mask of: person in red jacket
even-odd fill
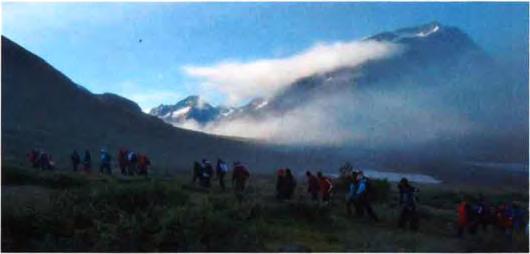
[[[151,163],[149,159],[146,155],[142,154],[139,155],[138,165],[139,171],[139,175],[142,175],[147,176],[148,174],[148,168],[151,164]]]
[[[319,179],[315,176],[309,171],[308,172],[307,170],[306,175],[308,179],[308,192],[311,196],[311,199],[314,201],[318,201],[318,194],[320,190],[320,184]]]
[[[232,180],[232,185],[234,186],[234,190],[236,194],[236,196],[239,202],[241,202],[243,197],[243,193],[245,189],[245,185],[247,180],[250,176],[250,174],[246,167],[244,166],[239,162],[234,162],[234,166]]]
[[[118,162],[120,170],[122,175],[127,175],[128,160],[127,159],[128,151],[124,149],[120,149],[118,153]]]
[[[329,203],[331,196],[333,188],[333,185],[331,181],[328,177],[323,176],[321,172],[318,172],[317,174],[319,181],[319,188],[321,193],[322,199],[323,202],[328,203]]]
[[[469,225],[470,213],[470,206],[466,198],[463,198],[457,208],[458,220],[458,237],[462,237],[464,232]]]

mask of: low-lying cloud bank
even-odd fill
[[[262,59],[250,62],[227,61],[210,66],[187,66],[183,67],[184,72],[207,83],[211,87],[226,95],[231,104],[236,103],[256,97],[269,97],[299,79],[308,76],[325,73],[342,67],[355,67],[367,61],[389,57],[402,52],[402,48],[396,44],[386,42],[366,41],[355,41],[353,42],[340,42],[325,44],[318,44],[305,51],[287,58],[275,59]]]
[[[180,127],[221,135],[261,139],[270,143],[294,145],[341,146],[354,146],[360,144],[378,147],[427,142],[443,136],[457,136],[464,135],[474,128],[473,124],[459,114],[433,102],[440,90],[434,89],[429,91],[421,90],[421,96],[411,96],[413,91],[392,92],[388,93],[372,90],[357,93],[349,92],[323,96],[281,115],[272,114],[258,119],[251,116],[218,122],[204,126],[198,124],[192,120],[178,125]],[[426,108],[427,103],[431,106]]]

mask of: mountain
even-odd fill
[[[257,111],[267,105],[268,102],[264,99],[260,98],[256,98],[244,105],[239,107],[213,106],[196,95],[192,95],[172,105],[166,105],[162,104],[150,110],[149,114],[157,117],[168,123],[178,126],[189,121],[192,121],[203,126],[210,123],[223,120],[233,119],[248,115],[252,115]]]
[[[280,154],[251,140],[231,139],[173,127],[154,116],[144,114],[136,103],[114,94],[93,94],[67,77],[39,57],[29,52],[9,39],[2,36],[2,162],[22,163],[25,159],[25,155],[31,148],[41,148],[51,153],[59,168],[70,168],[69,155],[73,149],[83,150],[88,148],[92,153],[94,158],[98,158],[96,154],[102,146],[113,152],[123,147],[142,153],[146,153],[152,158],[154,170],[188,170],[194,160],[205,158],[213,160],[220,157],[228,161],[240,160],[252,167],[263,169],[280,165],[290,157],[284,153]],[[200,105],[199,98],[190,98],[184,105]],[[200,112],[193,117],[201,117]],[[205,109],[210,108],[203,103]]]
[[[161,105],[152,109],[149,113],[150,114],[158,117],[169,123],[178,123],[187,121],[192,119],[200,124],[204,124],[211,121],[215,121],[220,115],[224,111],[220,108],[211,106],[210,104],[204,101],[198,96],[190,96],[172,105]]]
[[[363,41],[376,41],[396,44],[401,46],[405,52],[394,57],[368,62],[354,68],[344,68],[321,74],[301,78],[267,100],[259,98],[244,106],[233,108],[218,107],[216,111],[210,108],[206,110],[208,117],[203,117],[203,114],[186,114],[184,118],[179,115],[187,111],[186,102],[192,96],[172,106],[162,105],[152,110],[151,114],[161,118],[171,123],[180,123],[192,119],[203,125],[210,122],[231,120],[240,117],[259,117],[272,114],[282,114],[313,101],[316,97],[339,92],[344,92],[364,87],[385,86],[385,89],[400,86],[399,89],[408,84],[426,86],[424,85],[438,86],[440,81],[433,82],[433,78],[440,76],[450,76],[470,68],[488,69],[493,62],[481,48],[466,34],[456,27],[445,26],[437,22],[432,22],[421,26],[399,29],[392,32],[385,32],[363,39]],[[178,116],[176,120],[171,118],[170,111]],[[203,112],[196,107],[192,107],[194,112]],[[405,85],[403,80],[408,80]],[[224,108],[224,114],[220,113]]]
[[[427,24],[380,33],[362,40],[392,43],[402,49],[400,53],[384,58],[367,61],[355,67],[337,69],[329,72],[301,78],[265,100],[229,110],[235,112],[226,117],[216,116],[210,126],[220,126],[222,131],[235,127],[231,134],[238,135],[255,129],[257,135],[265,134],[274,142],[293,142],[297,144],[323,140],[333,145],[361,147],[394,153],[407,150],[413,156],[420,150],[426,157],[444,154],[449,158],[462,155],[463,159],[514,161],[528,161],[528,71],[505,67],[492,57],[459,28],[432,22]]]

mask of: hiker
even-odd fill
[[[525,218],[528,218],[527,212],[525,210],[522,206],[517,203],[513,202],[515,203],[512,203],[512,210],[513,218],[512,222],[513,226],[513,230],[516,232],[519,232],[524,229],[525,225]]]
[[[416,201],[415,192],[417,192],[417,189],[410,185],[407,178],[402,178],[399,184],[398,183],[398,188],[400,193],[400,197],[399,202],[402,209],[398,224],[399,227],[402,228],[406,227],[407,222],[411,230],[417,230],[419,226],[418,223],[418,215],[416,209]]]
[[[132,176],[136,174],[137,172],[137,166],[138,158],[137,154],[131,151],[130,151],[127,156],[128,163],[128,175]]]
[[[48,169],[50,170],[54,170],[55,168],[55,162],[52,157],[52,155],[49,155],[48,160]]]
[[[473,220],[471,224],[472,231],[476,231],[480,226],[485,232],[487,230],[488,226],[491,222],[491,217],[489,205],[487,203],[484,199],[483,195],[479,195],[479,199],[473,210],[474,215],[472,216]]]
[[[502,204],[498,206],[496,213],[497,225],[499,229],[507,235],[511,235],[511,230],[513,226],[513,210],[511,206],[506,203],[502,203]]]
[[[225,185],[224,178],[226,174],[228,171],[228,166],[224,161],[219,158],[218,157],[216,168],[216,174],[219,181],[219,184],[222,190],[224,191],[225,189]]]
[[[81,161],[79,153],[78,154],[77,150],[74,150],[70,157],[71,157],[72,164],[73,168],[73,171],[76,172]]]
[[[356,172],[356,177],[354,183],[350,187],[350,194],[353,198],[353,202],[356,207],[357,216],[361,217],[364,216],[365,209],[370,218],[374,221],[379,221],[377,216],[371,207],[369,195],[371,190],[370,191],[370,186],[369,179],[365,177],[362,171]]]
[[[202,161],[200,176],[200,183],[202,187],[210,188],[210,181],[213,174],[213,168],[211,164],[208,160],[204,159]]]
[[[237,199],[241,204],[243,197],[243,193],[245,189],[245,185],[247,180],[250,176],[250,174],[246,167],[239,162],[237,161],[235,162],[234,163],[234,167],[232,177],[232,185],[234,186],[234,190],[236,194]]]
[[[292,197],[296,188],[296,181],[290,169],[288,167],[285,171],[285,177],[284,184],[281,189],[282,191],[282,198],[285,199],[290,200]]]
[[[320,190],[320,186],[319,179],[315,176],[309,171],[308,172],[307,170],[306,175],[308,179],[308,188],[307,192],[310,194],[311,198],[311,200],[316,201],[318,201],[318,194]]]
[[[36,149],[32,149],[27,155],[28,160],[33,168],[39,168],[39,153]]]
[[[276,198],[279,200],[283,199],[282,198],[282,188],[284,184],[285,180],[285,169],[281,168],[277,170],[276,189]]]
[[[100,152],[100,174],[102,174],[106,173],[109,175],[111,175],[111,157],[109,153],[104,149],[101,149]]]
[[[91,168],[91,156],[89,151],[88,148],[85,152],[83,160],[84,171],[88,173],[90,172]]]
[[[457,208],[458,218],[458,237],[462,237],[465,230],[469,227],[470,219],[470,207],[469,205],[466,197],[463,197],[461,201]]]
[[[323,176],[322,172],[318,171],[320,172],[317,172],[317,176],[319,181],[319,187],[321,194],[322,202],[326,203],[324,204],[329,204],[331,197],[333,189],[333,185],[331,181],[328,177]]]
[[[194,161],[193,170],[193,174],[192,183],[195,184],[198,179],[200,179],[201,164],[199,162],[195,161]]]
[[[143,154],[140,154],[139,157],[138,161],[139,175],[143,175],[147,177],[148,175],[148,168],[151,164],[151,162],[147,155]]]
[[[42,170],[47,170],[51,169],[50,162],[49,154],[45,152],[41,152],[38,159],[40,168]]]
[[[128,159],[127,160],[128,151],[124,149],[120,149],[118,153],[118,162],[121,174],[123,175],[127,175]]]

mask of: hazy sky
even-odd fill
[[[72,79],[95,93],[112,92],[134,100],[145,110],[162,103],[173,103],[190,94],[198,94],[214,104],[229,103],[230,93],[213,88],[208,82],[193,75],[193,70],[229,62],[252,64],[264,59],[290,59],[301,54],[315,51],[315,45],[328,45],[333,49],[342,45],[336,42],[349,42],[384,31],[436,21],[461,28],[489,53],[495,56],[519,55],[528,58],[528,3],[490,3],[89,3],[56,3],[52,4],[36,3],[2,3],[2,34],[43,58]]]

